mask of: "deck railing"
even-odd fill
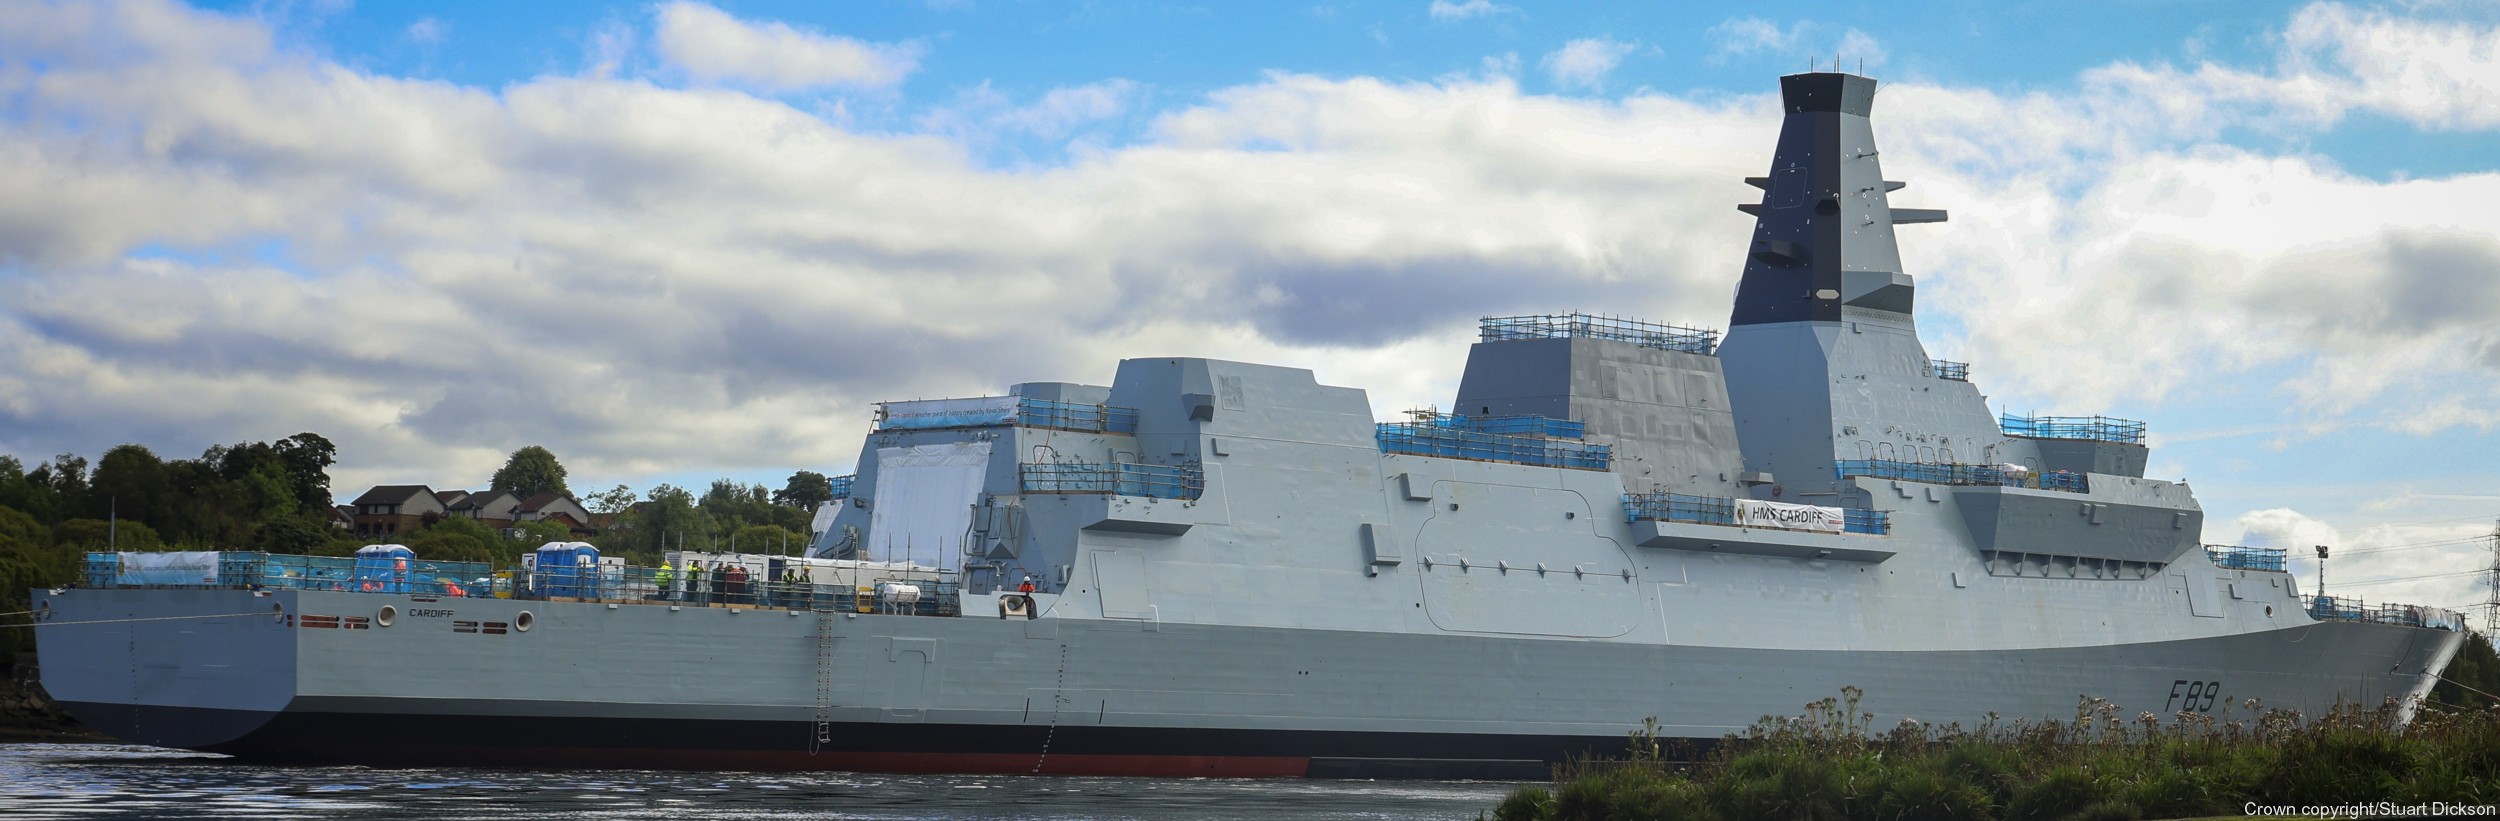
[[[2441,608],[2416,605],[2385,603],[2373,607],[2356,597],[2316,596],[2303,596],[2306,609],[2313,618],[2324,621],[2343,621],[2438,629],[2460,632],[2467,630],[2464,614]]]
[[[1735,522],[1734,500],[1727,498],[1661,492],[1644,494],[1627,494],[1622,497],[1627,522],[1653,521],[1690,523],[1733,526]]]
[[[1019,397],[1016,424],[1023,426],[1089,432],[1134,433],[1137,428],[1137,413],[1135,409],[1097,404],[1083,404]]]
[[[1202,470],[1194,465],[1176,466],[1130,463],[1027,463],[1020,465],[1020,485],[1022,492],[1032,494],[1098,494],[1173,499],[1197,499],[1203,491],[1204,481]]]
[[[2089,493],[2088,475],[2061,471],[2041,473],[1998,465],[1980,465],[1949,463],[1918,463],[1887,460],[1840,460],[1836,470],[1839,478],[1867,477],[1950,485],[2022,487],[2082,493]]]
[[[877,420],[879,430],[907,430],[1018,426],[1078,431],[1133,434],[1138,426],[1136,409],[1097,404],[1076,403],[1017,396],[995,396],[952,399],[898,401],[878,403]]]
[[[1628,342],[1644,347],[1708,355],[1714,354],[1720,331],[1670,325],[1639,320],[1575,312],[1566,314],[1484,317],[1480,324],[1480,341],[1567,338],[1591,338]]]
[[[1611,463],[1610,446],[1542,436],[1520,436],[1485,432],[1445,426],[1434,422],[1405,422],[1401,423],[1379,423],[1376,427],[1376,440],[1381,451],[1387,453],[1463,459],[1585,470],[1607,470]]]
[[[2287,569],[2285,549],[2241,546],[2237,545],[2210,545],[2203,545],[2209,559],[2218,567],[2249,570],[2283,572]]]
[[[2000,414],[2001,431],[2007,435],[2031,438],[2087,440],[2139,445],[2145,442],[2146,426],[2144,422],[2103,416],[2075,417],[2041,416],[2020,416]]]
[[[960,581],[941,572],[937,579],[874,570],[838,571],[801,581],[751,577],[733,582],[727,573],[690,578],[681,568],[669,569],[664,585],[659,567],[610,565],[530,572],[492,571],[487,563],[411,560],[407,572],[358,570],[355,558],[226,551],[215,554],[213,578],[204,570],[175,584],[126,584],[119,552],[93,552],[85,555],[80,586],[90,588],[293,589],[420,596],[560,600],[718,607],[757,607],[956,616],[961,598]],[[880,592],[889,580],[921,588],[911,602]]]
[[[295,589],[455,596],[484,595],[479,583],[492,577],[492,567],[485,563],[411,559],[403,572],[391,564],[359,563],[356,557],[311,556],[242,551],[217,552],[215,575],[200,574],[197,580],[171,584],[127,583],[119,552],[87,552],[82,573],[84,587],[182,587]]]

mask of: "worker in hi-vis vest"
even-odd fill
[[[654,574],[655,588],[655,596],[659,599],[664,601],[673,599],[673,570],[664,560],[659,565]]]

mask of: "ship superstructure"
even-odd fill
[[[738,566],[739,585],[588,563],[497,598],[393,577],[371,593],[304,559],[226,553],[200,583],[148,585],[116,556],[95,556],[88,589],[37,592],[45,687],[86,722],[130,740],[277,760],[1207,775],[1536,776],[1567,755],[1618,752],[1625,731],[1654,716],[1668,735],[1711,739],[1855,685],[1880,723],[2069,715],[2082,696],[2165,715],[2213,712],[2245,699],[2306,710],[2422,695],[2463,640],[2455,614],[2302,596],[2276,550],[2199,545],[2203,514],[2185,484],[2147,478],[2143,425],[2120,419],[1994,416],[1963,365],[1930,358],[1915,334],[1915,288],[1895,249],[1894,225],[1944,220],[1943,212],[1891,207],[1869,124],[1874,80],[1816,72],[1782,78],[1786,120],[1762,193],[1730,329],[1719,332],[1578,313],[1485,319],[1450,410],[1378,423],[1362,390],[1320,384],[1304,369],[1195,358],[1127,359],[1108,386],[1028,382],[999,397],[886,403],[807,558],[671,554],[671,565]]]

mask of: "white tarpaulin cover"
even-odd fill
[[[879,427],[891,430],[1000,425],[1013,423],[1019,408],[1017,396],[1000,396],[952,399],[900,401],[881,403],[885,415]]]
[[[866,556],[883,561],[908,561],[950,569],[961,568],[973,507],[980,494],[991,451],[989,441],[879,449]]]
[[[1840,533],[1844,531],[1844,515],[1841,508],[1750,500],[1735,500],[1736,524],[1746,527],[1760,527]]]
[[[213,551],[193,551],[189,552],[123,552],[118,554],[120,568],[117,583],[123,585],[190,586],[215,584],[219,581],[218,553]]]
[[[810,529],[811,539],[829,529],[842,508],[850,503],[847,499],[837,499],[821,504],[813,514]]]

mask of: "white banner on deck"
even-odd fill
[[[1844,514],[1841,508],[1750,500],[1735,500],[1735,515],[1737,525],[1745,527],[1759,527],[1839,533],[1844,531]]]
[[[1002,425],[1013,423],[1017,415],[1019,396],[999,396],[950,399],[897,401],[881,403],[884,415],[880,428],[893,430]]]
[[[119,552],[119,572],[117,584],[127,586],[185,586],[216,585],[219,579],[218,551],[192,551],[188,552]]]

